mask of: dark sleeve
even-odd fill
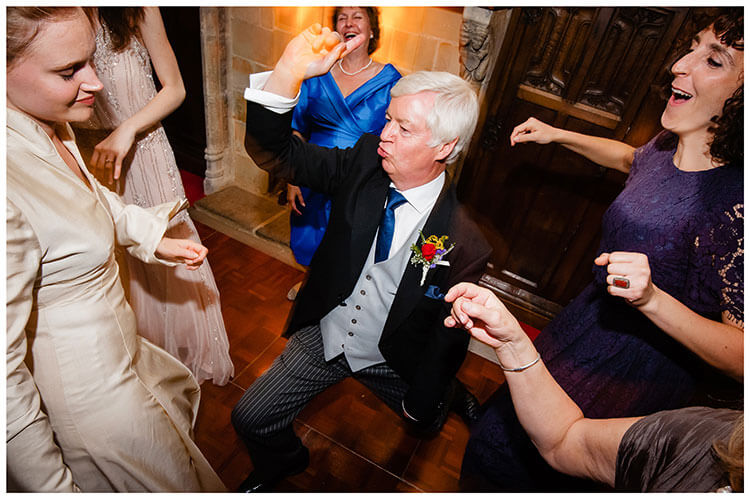
[[[633,160],[631,164],[630,168],[628,172],[628,177],[626,180],[626,184],[630,182],[630,180],[639,174],[640,167],[641,163],[644,159],[646,153],[646,149],[649,145],[645,145],[638,148],[636,148],[633,154]]]
[[[714,442],[728,438],[741,411],[700,407],[691,407],[682,409],[659,412],[645,417],[633,424],[626,432],[619,446],[616,465],[615,488],[622,491],[657,492],[703,492],[714,491],[728,484],[713,447]]]
[[[373,152],[359,146],[367,135],[363,135],[355,146],[349,149],[327,148],[308,143],[293,135],[291,125],[292,111],[281,114],[271,111],[256,103],[248,101],[247,106],[245,145],[246,150],[257,166],[279,178],[283,178],[297,185],[309,187],[314,190],[332,196],[350,172],[353,165],[357,164],[358,156]]]
[[[428,329],[431,337],[424,352],[417,361],[416,368],[408,390],[404,397],[404,405],[408,413],[420,421],[431,422],[436,416],[449,384],[455,376],[465,357],[470,337],[468,333],[462,329],[445,327],[443,321],[450,313],[451,305],[440,300],[433,316],[425,319],[430,321],[433,327]],[[444,292],[459,282],[478,282],[484,272],[492,250],[473,222],[467,219],[473,230],[467,231],[473,236],[468,239],[469,255],[461,260],[461,264],[455,266],[442,290]]]
[[[633,157],[633,161],[630,168],[626,184],[630,182],[632,178],[642,174],[647,175],[648,166],[651,164],[650,158],[654,155],[667,150],[671,152],[672,142],[672,133],[663,131],[654,137],[647,143],[635,149]]]

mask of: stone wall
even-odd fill
[[[246,106],[243,97],[243,92],[248,83],[248,74],[271,69],[289,40],[304,28],[316,22],[329,26],[333,7],[230,7],[228,11],[228,34],[229,52],[227,56],[231,65],[228,75],[229,101],[232,133],[229,137],[231,144],[231,164],[233,183],[246,190],[260,194],[267,191],[267,175],[254,166],[243,147]],[[440,70],[460,74],[459,51],[463,8],[423,7],[381,7],[381,44],[372,57],[380,62],[391,62],[403,75],[420,70]]]

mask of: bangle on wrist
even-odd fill
[[[534,360],[527,364],[516,368],[507,368],[501,364],[498,358],[498,362],[500,367],[503,371],[510,372],[520,372],[525,370],[529,368],[538,363],[541,359],[541,355],[539,352],[537,356]]]

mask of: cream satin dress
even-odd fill
[[[121,269],[128,300],[135,312],[139,333],[155,344],[162,347],[189,367],[200,383],[207,379],[218,385],[225,385],[235,371],[229,352],[229,343],[222,315],[219,292],[208,260],[195,272],[185,268],[148,265],[129,255],[124,255],[125,264]],[[85,161],[89,161],[95,146],[116,128],[147,105],[157,94],[148,52],[135,36],[123,51],[115,53],[109,31],[99,26],[96,37],[95,66],[104,88],[97,93],[93,116],[88,122],[73,124],[79,149]],[[133,204],[146,208],[184,198],[185,194],[174,154],[163,127],[159,123],[137,137],[133,147],[124,162],[121,180],[112,187],[126,204]],[[198,232],[186,211],[181,211],[169,223],[166,236],[176,238],[188,238],[200,243]]]
[[[120,202],[120,198],[100,185],[85,168],[68,125],[58,132],[93,187],[93,192],[67,167],[42,129],[27,115],[8,109],[7,114],[7,354],[7,489],[29,491],[221,491],[225,487],[191,438],[201,390],[189,370],[171,355],[137,335],[134,313],[126,301],[114,256],[115,243],[125,246],[130,254],[150,263],[162,263],[153,254],[170,218],[185,204],[179,200],[147,210]]]

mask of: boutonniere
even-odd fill
[[[418,244],[412,244],[411,247],[412,256],[410,262],[413,264],[422,266],[422,277],[419,286],[423,286],[429,270],[436,267],[437,265],[446,266],[450,265],[448,261],[444,260],[445,256],[452,250],[455,244],[451,244],[446,250],[445,245],[445,241],[450,237],[446,235],[442,236],[431,235],[425,238],[421,230],[419,232],[421,242]]]

